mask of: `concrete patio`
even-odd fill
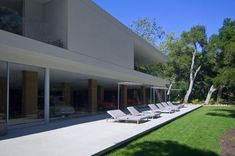
[[[131,123],[127,123],[107,122],[105,118],[109,117],[105,114],[94,116],[75,119],[70,119],[62,121],[52,122],[50,124],[10,130],[8,135],[0,138],[0,155],[3,156],[49,156],[62,156],[66,155],[71,156],[86,155],[103,154],[103,153],[137,137],[149,132],[164,124],[171,121],[202,106],[199,105],[187,105],[186,108],[182,108],[181,111],[170,114],[162,114],[160,118],[154,119],[144,123],[139,124]]]

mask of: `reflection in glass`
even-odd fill
[[[9,124],[16,124],[33,122],[42,120],[44,116],[44,69],[42,68],[24,65],[16,64],[10,64],[10,68],[9,95]]]
[[[7,99],[7,63],[3,62],[0,61],[0,121],[5,121],[6,119],[6,111],[7,107],[6,109]]]

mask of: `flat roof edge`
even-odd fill
[[[108,20],[119,27],[122,30],[126,32],[131,36],[129,37],[132,37],[135,41],[135,39],[138,40],[150,48],[151,48],[151,51],[155,51],[154,52],[161,55],[161,58],[159,58],[163,61],[161,62],[166,62],[167,60],[167,56],[163,56],[164,54],[158,49],[149,43],[137,34],[134,32],[132,30],[122,23],[116,18],[109,13],[105,10],[103,9],[97,4],[91,0],[81,0],[85,3],[91,7],[106,18]]]

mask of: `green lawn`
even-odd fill
[[[123,147],[111,152],[107,155],[120,155],[127,156],[134,155],[141,156],[145,155],[174,156],[204,156],[215,156],[220,155],[220,137],[228,130],[235,127],[235,107],[203,107],[183,117],[178,119],[167,125],[149,134],[138,139]]]

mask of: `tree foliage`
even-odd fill
[[[235,38],[235,20],[227,19],[225,19],[222,27],[219,31],[219,33],[217,37],[218,39],[216,46],[217,46],[217,59],[218,73],[214,79],[213,79],[215,84],[218,85],[222,85],[233,88],[234,90],[235,84]]]
[[[146,65],[137,67],[137,70],[156,76],[165,78],[175,82],[173,88],[181,88],[182,90],[181,95],[184,95],[189,85],[189,79],[191,76],[195,81],[193,85],[191,97],[193,99],[195,98],[204,99],[212,87],[213,92],[220,87],[225,87],[226,95],[234,96],[235,84],[235,21],[230,19],[225,19],[222,26],[219,30],[219,34],[213,34],[209,39],[207,36],[205,27],[200,25],[192,27],[189,31],[185,31],[177,38],[173,33],[165,34],[162,27],[158,27],[155,19],[151,21],[147,18],[135,21],[131,27],[139,35],[154,45],[158,42],[159,43],[158,47],[168,55],[168,62],[164,64],[158,64]],[[194,63],[192,67],[193,55],[195,53]]]
[[[137,34],[144,39],[150,43],[154,46],[156,46],[158,41],[162,39],[163,38],[165,33],[162,27],[157,25],[157,22],[155,18],[154,19],[150,19],[146,17],[142,18],[141,18],[133,22],[130,26],[131,29]]]

